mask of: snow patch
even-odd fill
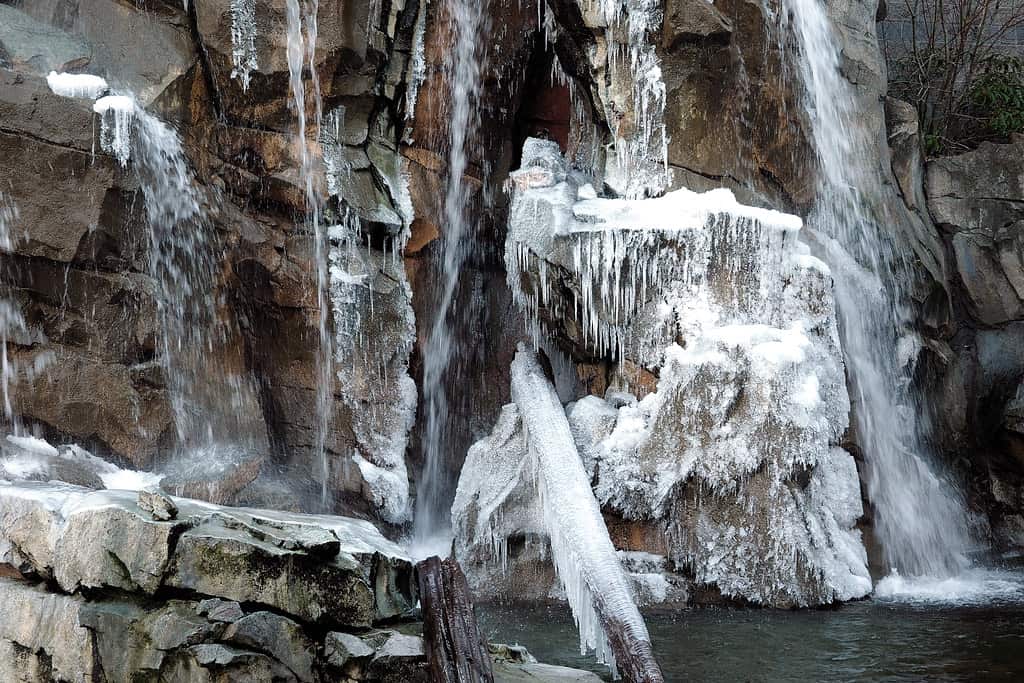
[[[87,74],[58,73],[51,70],[47,76],[47,83],[52,92],[60,96],[74,98],[95,99],[108,90],[108,85],[106,80],[98,76]]]

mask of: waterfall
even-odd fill
[[[875,535],[883,550],[887,567],[909,575],[948,576],[963,569],[969,542],[966,512],[958,490],[936,472],[919,399],[913,395],[909,370],[917,354],[908,303],[910,275],[908,253],[869,213],[863,198],[883,196],[883,188],[865,153],[874,145],[858,122],[854,90],[841,74],[840,41],[821,0],[784,0],[783,23],[793,30],[799,49],[799,67],[819,165],[817,204],[807,224],[814,227],[826,260],[831,264],[859,444],[864,452],[868,496],[874,508]]]
[[[315,66],[317,31],[318,0],[310,0],[304,15],[299,0],[287,0],[287,53],[290,87],[297,118],[296,140],[301,152],[300,180],[305,194],[307,224],[311,229],[314,242],[314,258],[316,262],[316,282],[319,342],[316,361],[317,411],[315,454],[319,461],[321,482],[321,503],[324,508],[329,507],[329,466],[326,446],[332,400],[332,345],[328,328],[329,304],[327,292],[329,267],[319,191],[315,182],[314,161],[307,138],[306,97],[303,70],[308,67],[315,109],[312,127],[318,134],[323,116],[319,78]]]
[[[173,129],[140,107],[131,95],[107,95],[94,102],[93,109],[101,118],[100,145],[126,167],[130,160],[141,187],[148,226],[147,245],[149,273],[154,280],[158,322],[162,333],[160,359],[164,370],[174,417],[181,457],[196,464],[213,456],[215,449],[225,448],[225,457],[232,457],[234,447],[250,448],[259,447],[259,436],[246,418],[257,413],[253,388],[245,376],[210,360],[216,350],[226,350],[227,331],[218,311],[223,304],[215,292],[218,255],[215,250],[216,236],[207,219],[178,134]]]
[[[18,217],[17,207],[4,193],[0,191],[0,254],[6,255],[0,265],[0,400],[2,400],[2,412],[0,422],[7,431],[16,435],[20,433],[20,425],[14,409],[13,386],[17,381],[17,366],[8,351],[8,344],[15,336],[25,332],[25,323],[17,304],[9,294],[6,279],[11,275],[7,271],[6,256],[13,251],[15,242],[13,231],[14,225]]]
[[[452,493],[444,465],[445,456],[450,450],[448,437],[449,411],[446,383],[453,354],[454,332],[449,319],[462,267],[472,242],[471,221],[468,209],[469,189],[463,179],[468,166],[467,145],[475,135],[479,120],[477,101],[481,86],[483,60],[481,38],[485,32],[486,3],[481,0],[450,0],[448,7],[449,29],[456,41],[447,55],[444,66],[445,81],[450,84],[447,183],[443,209],[443,241],[438,264],[442,279],[435,312],[424,351],[423,390],[425,405],[425,425],[421,439],[424,456],[424,468],[417,498],[414,534],[419,542],[446,532],[450,526],[449,511]]]

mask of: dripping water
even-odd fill
[[[863,198],[882,197],[883,188],[863,152],[873,147],[858,119],[853,88],[841,74],[840,41],[821,0],[784,0],[783,23],[790,22],[799,47],[799,67],[819,165],[817,205],[808,223],[814,227],[835,277],[835,290],[858,435],[866,463],[867,492],[874,509],[874,529],[888,567],[904,575],[939,577],[954,575],[963,569],[970,540],[965,509],[958,490],[937,473],[920,415],[923,411],[913,392],[909,375],[912,356],[904,352],[912,338],[908,287],[911,280],[907,253],[870,217]]]
[[[315,456],[319,464],[321,485],[321,504],[326,510],[329,506],[329,480],[330,474],[327,450],[327,437],[330,426],[330,412],[332,401],[332,346],[328,327],[329,303],[327,294],[328,278],[328,260],[319,189],[316,184],[314,161],[307,138],[307,129],[312,128],[318,135],[323,115],[319,78],[315,66],[315,54],[317,35],[318,0],[308,0],[305,14],[299,0],[287,0],[287,54],[291,95],[297,118],[296,140],[301,153],[300,181],[304,190],[306,209],[305,221],[314,241],[318,319],[318,345],[316,363],[316,411]],[[303,71],[308,68],[314,106],[313,120],[307,126],[306,93]]]
[[[130,160],[141,187],[148,226],[147,235],[148,271],[155,285],[155,300],[160,334],[158,358],[165,376],[178,439],[178,453],[171,458],[183,466],[209,466],[218,453],[232,460],[237,452],[262,448],[258,427],[248,419],[258,413],[251,381],[242,373],[233,371],[225,362],[210,362],[227,349],[228,333],[219,311],[223,303],[216,292],[217,238],[207,217],[178,134],[161,120],[142,109],[131,95],[111,95],[98,99],[93,108],[101,117],[100,143],[126,168]]]
[[[15,239],[13,232],[18,216],[17,207],[4,193],[0,191],[0,252],[3,256],[0,262],[0,400],[2,404],[0,423],[6,433],[21,435],[20,423],[15,412],[14,395],[14,386],[17,381],[17,366],[15,361],[9,354],[8,344],[26,332],[25,322],[7,283],[11,273],[7,272],[7,255],[14,251]]]
[[[443,242],[438,256],[441,286],[424,353],[423,395],[425,404],[425,424],[422,437],[424,467],[416,503],[415,536],[418,542],[445,535],[450,527],[449,509],[452,493],[444,462],[449,449],[448,429],[449,406],[446,388],[454,347],[454,333],[449,319],[462,267],[472,242],[469,208],[469,190],[463,178],[468,166],[467,146],[474,137],[479,123],[477,101],[481,86],[483,60],[481,38],[485,31],[486,3],[481,0],[448,0],[449,30],[455,41],[446,58],[444,66],[445,80],[450,86],[448,120],[448,169],[443,211]]]

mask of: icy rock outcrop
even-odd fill
[[[641,400],[621,391],[581,399],[566,408],[579,451],[603,511],[631,523],[653,525],[668,544],[663,550],[677,571],[732,598],[770,605],[814,605],[861,597],[871,590],[865,554],[855,523],[862,513],[857,473],[852,457],[838,448],[849,410],[827,268],[798,241],[799,218],[740,206],[726,190],[697,195],[684,190],[641,202],[596,199],[582,178],[567,169],[555,145],[532,139],[523,151],[523,169],[513,174],[514,194],[506,253],[511,288],[544,329],[579,358],[614,358],[613,388],[630,389],[627,362],[655,376],[657,386]],[[505,514],[503,496],[522,510],[522,481],[509,476],[502,485],[492,480],[480,507],[456,505],[452,516],[471,520],[478,539],[489,522],[491,540],[518,533],[534,521],[527,515]],[[505,415],[490,440],[500,439],[511,454],[523,438]]]
[[[336,366],[342,400],[351,411],[351,423],[356,445],[352,456],[365,485],[364,496],[375,506],[383,519],[393,523],[403,523],[410,517],[409,483],[405,454],[416,411],[417,397],[416,387],[408,371],[409,358],[416,332],[414,315],[411,305],[412,294],[402,263],[395,255],[369,249],[359,244],[357,235],[350,227],[339,225],[328,230],[333,245],[330,254],[330,292],[334,318]]]
[[[569,86],[573,102],[572,143],[574,161],[603,176],[603,181],[619,195],[632,199],[659,194],[671,184],[672,176],[668,163],[669,138],[665,123],[667,92],[655,41],[664,21],[664,3],[656,0],[563,0],[554,4],[555,9],[545,13],[544,31],[549,44],[558,45],[565,33],[589,34],[584,52],[591,74],[590,93],[579,92],[578,82],[563,72],[558,72],[559,80]],[[599,119],[608,129],[612,142],[605,151],[598,149],[596,123],[588,111],[593,105],[599,109]],[[578,14],[581,25],[566,27],[557,22],[572,14]],[[576,8],[558,7],[574,3]]]

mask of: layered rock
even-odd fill
[[[8,350],[21,371],[14,385],[15,413],[28,428],[57,442],[74,441],[118,463],[163,472],[175,492],[217,501],[278,502],[278,491],[289,490],[289,507],[320,508],[319,466],[311,457],[317,439],[316,394],[317,317],[312,240],[300,218],[305,211],[286,64],[286,3],[164,3],[148,9],[94,1],[3,8],[4,84],[0,98],[0,129],[10,193],[19,220],[9,228],[15,239],[2,276],[27,324]],[[352,321],[344,335],[369,342],[388,368],[352,386],[350,355],[338,355],[328,437],[329,496],[339,508],[404,522],[409,488],[404,451],[409,425],[411,387],[405,368],[414,334],[405,275],[384,257],[400,249],[411,218],[397,148],[405,127],[404,94],[413,81],[412,46],[423,3],[409,1],[376,8],[321,8],[318,48],[312,58],[321,79],[323,111],[335,113],[330,136],[312,126],[307,130],[315,161],[331,152],[334,165],[317,173],[330,221],[352,216],[353,242],[363,247],[379,276],[374,286],[398,296],[352,296],[341,316]],[[42,77],[49,69],[103,75],[115,93],[133,96],[138,108],[125,125],[138,135],[142,118],[154,112],[181,130],[181,150],[207,233],[203,247],[213,256],[212,283],[199,288],[214,302],[215,326],[185,316],[201,343],[179,344],[195,355],[189,385],[204,380],[207,403],[231,416],[237,440],[183,449],[183,434],[205,431],[181,423],[183,414],[210,414],[209,405],[181,408],[180,378],[168,375],[168,334],[159,278],[154,276],[147,177],[140,159],[105,150],[103,135],[111,134],[92,110],[92,100],[57,96]],[[353,456],[388,468],[399,494],[385,506],[377,481],[370,483]],[[254,51],[248,90],[233,59],[237,43],[251,39]],[[50,178],[55,193],[38,191],[38,178]],[[248,28],[239,23],[250,8],[258,21]],[[41,38],[35,46],[22,39],[28,29]],[[379,332],[397,321],[399,326],[386,339]],[[126,153],[137,143],[126,134]],[[393,302],[376,308],[374,298]]]
[[[613,391],[580,400],[566,409],[578,447],[606,516],[623,519],[622,549],[662,554],[695,584],[732,598],[768,605],[823,604],[865,595],[871,584],[856,522],[862,513],[854,459],[839,448],[849,410],[827,269],[798,240],[799,218],[739,206],[726,191],[697,195],[683,191],[640,202],[594,199],[583,178],[568,170],[555,144],[529,140],[523,152],[523,168],[514,175],[515,189],[507,246],[510,286],[556,340],[575,355],[611,356]],[[478,566],[506,562],[510,539],[543,538],[524,450],[523,430],[514,408],[508,408],[491,437],[471,448],[454,510],[461,555]],[[480,588],[486,591],[495,571],[483,569]],[[630,388],[650,392],[642,401],[622,391]]]
[[[0,565],[8,570],[0,581],[4,615],[0,629],[0,669],[9,680],[93,680],[130,681],[144,675],[182,681],[239,680],[319,681],[342,675],[358,680],[427,680],[420,638],[371,627],[406,615],[416,603],[412,564],[369,523],[351,519],[224,507],[144,492],[94,491],[68,485],[0,482]]]

